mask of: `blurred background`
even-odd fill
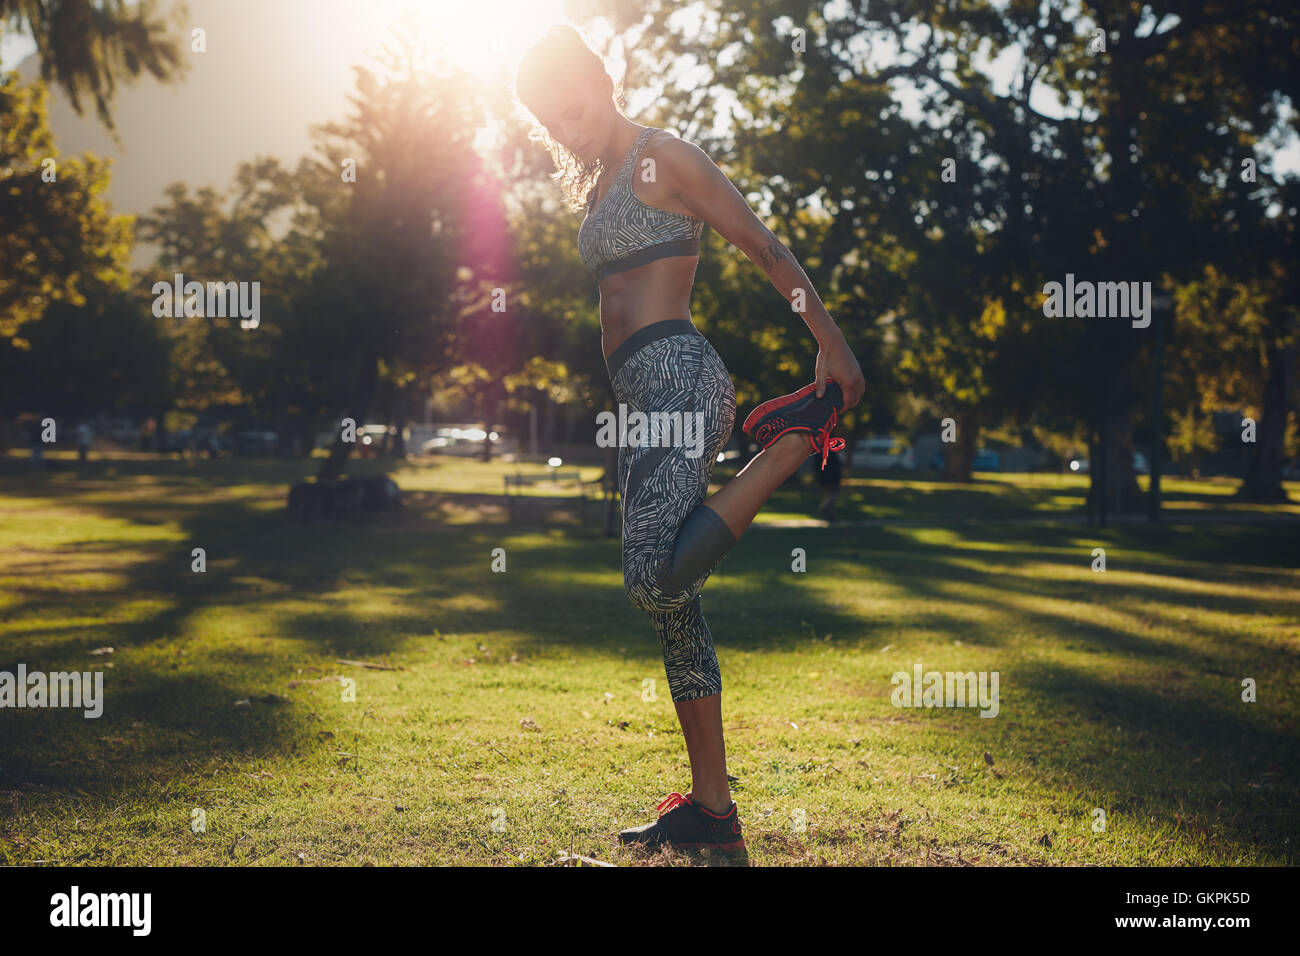
[[[630,118],[675,131],[706,149],[801,260],[867,372],[868,396],[844,421],[847,475],[885,474],[963,483],[984,472],[1078,476],[1081,497],[1099,514],[1138,513],[1158,505],[1159,474],[1218,480],[1243,502],[1282,503],[1297,473],[1296,210],[1295,12],[1289,3],[944,3],[769,0],[481,0],[472,4],[407,0],[0,1],[0,171],[0,438],[12,464],[30,456],[56,466],[58,453],[301,458],[319,478],[338,477],[354,456],[409,462],[429,454],[605,466],[594,413],[613,404],[600,351],[596,288],[576,257],[578,215],[560,206],[549,159],[509,91],[514,61],[545,27],[566,17],[587,33],[624,89]],[[694,319],[728,362],[742,409],[811,380],[815,346],[800,319],[742,255],[708,232],[697,279]],[[1151,282],[1156,303],[1146,329],[1122,319],[1046,317],[1043,288],[1070,273],[1080,280]],[[157,315],[155,283],[258,282],[261,314],[255,329],[223,315]],[[57,422],[57,442],[31,447],[48,419]],[[356,441],[340,440],[341,419],[356,421]],[[753,450],[736,443],[728,455],[739,465]]]

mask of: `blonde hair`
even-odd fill
[[[609,75],[603,59],[593,51],[576,29],[568,25],[556,25],[547,30],[523,55],[516,73],[515,96],[527,108],[526,93],[552,82],[554,77],[565,73],[590,76],[594,82],[600,74]],[[566,205],[577,211],[583,210],[605,166],[599,158],[589,163],[583,161],[554,139],[534,115],[535,124],[528,138],[543,145],[549,152],[556,168],[553,178],[558,185]],[[614,105],[621,111],[626,106],[621,83],[614,82]]]

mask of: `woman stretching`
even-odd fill
[[[553,27],[524,55],[516,79],[518,97],[542,125],[535,134],[551,151],[567,201],[587,211],[578,234],[579,255],[599,285],[602,344],[615,397],[631,412],[681,414],[703,424],[692,446],[621,445],[618,464],[623,520],[622,558],[626,594],[633,605],[649,613],[661,644],[669,688],[684,735],[692,771],[691,791],[671,794],[659,804],[657,821],[619,833],[622,843],[743,849],[744,843],[726,772],[717,657],[701,609],[700,591],[707,577],[742,535],[764,502],[809,456],[843,448],[844,440],[830,437],[840,413],[859,403],[866,385],[859,364],[793,255],[760,221],[731,182],[698,147],[659,130],[635,124],[619,111],[604,63],[570,26]],[[763,448],[738,475],[705,501],[713,464],[732,433],[736,410],[734,389],[724,362],[688,317],[700,239],[705,222],[749,257],[788,300],[800,299],[803,318],[819,345],[813,384],[758,406],[742,427]]]

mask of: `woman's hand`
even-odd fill
[[[840,385],[844,395],[844,404],[841,411],[846,411],[859,403],[865,393],[865,378],[857,361],[841,332],[837,330],[834,337],[820,345],[815,366],[815,379],[818,397],[822,397],[825,391],[825,384],[828,377]]]

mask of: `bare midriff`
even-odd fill
[[[606,359],[634,332],[656,322],[673,319],[691,319],[690,298],[699,256],[676,256],[653,261],[639,267],[607,276],[599,283],[602,344]]]

